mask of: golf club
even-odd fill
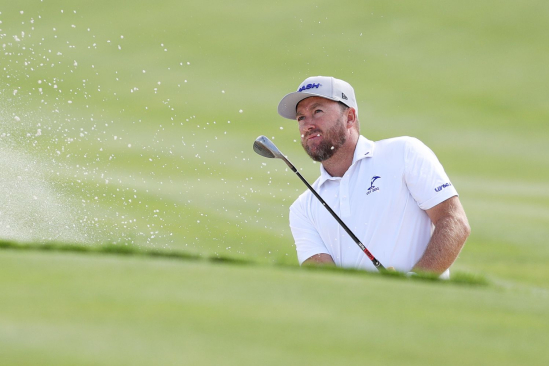
[[[253,148],[256,153],[267,158],[275,158],[282,159],[288,166],[303,182],[322,204],[330,213],[350,236],[371,261],[378,270],[385,270],[385,268],[370,252],[338,216],[297,170],[293,165],[267,137],[263,136],[260,136],[254,141]]]

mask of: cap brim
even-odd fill
[[[281,116],[285,118],[294,120],[297,116],[296,111],[297,104],[301,101],[307,98],[312,97],[320,97],[331,100],[338,101],[338,100],[326,97],[325,95],[321,95],[312,93],[302,92],[294,92],[290,93],[283,97],[278,106],[278,112]]]

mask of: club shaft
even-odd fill
[[[356,236],[339,217],[322,198],[306,180],[288,160],[287,162],[291,169],[303,182],[316,197],[321,203],[351,237],[360,248],[372,262],[378,270],[385,270],[385,268],[372,254]]]

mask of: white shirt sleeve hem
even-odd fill
[[[445,201],[450,198],[458,195],[457,191],[454,189],[449,189],[445,192],[442,192],[438,194],[430,199],[424,202],[420,205],[418,206],[423,210],[427,210]]]

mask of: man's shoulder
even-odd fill
[[[406,155],[413,151],[420,152],[429,149],[422,141],[417,138],[408,136],[401,136],[380,140],[375,142],[375,151],[374,155],[381,156],[386,156],[401,157]]]
[[[389,147],[404,146],[412,144],[423,144],[420,140],[414,137],[408,136],[398,136],[400,137],[396,137],[384,139],[376,141],[375,142],[376,146],[376,150],[378,148]]]
[[[402,136],[398,137],[394,137],[380,140],[374,142],[374,146],[373,157],[383,158],[383,159],[392,157],[395,158],[400,158],[404,156],[409,148],[414,145],[421,144],[421,142],[416,138],[408,136]]]

